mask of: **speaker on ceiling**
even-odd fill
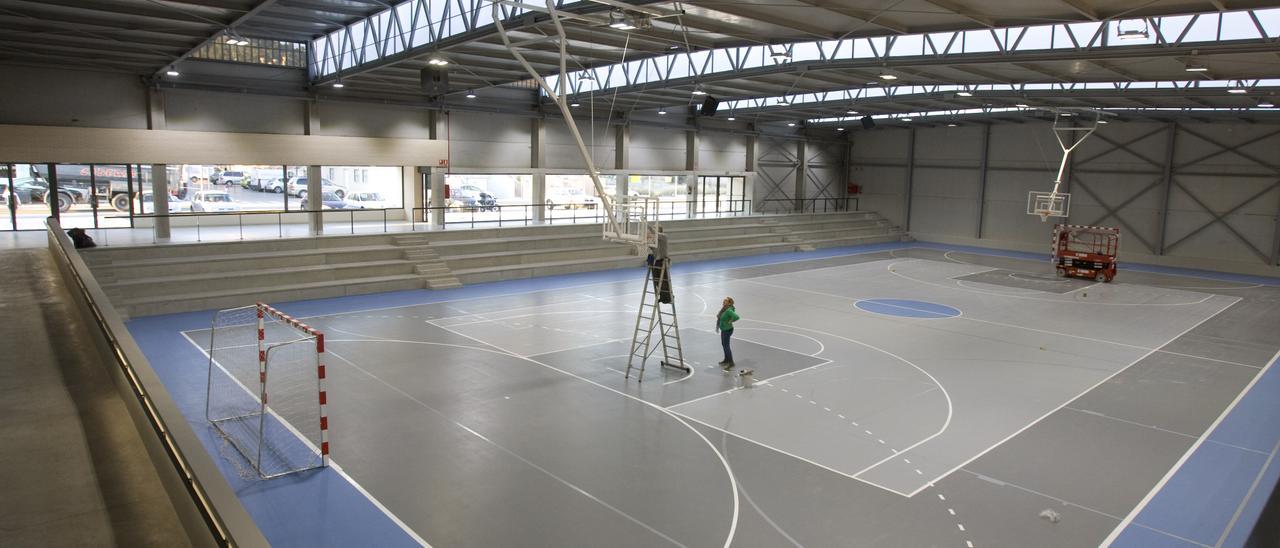
[[[432,65],[421,69],[420,76],[420,81],[422,90],[426,95],[437,96],[447,94],[449,90],[449,79],[446,67]]]
[[[861,124],[864,129],[871,129],[875,127],[875,123],[873,119],[869,116],[863,116],[860,120]]]
[[[708,95],[704,100],[699,113],[703,116],[714,116],[718,108],[720,101]]]

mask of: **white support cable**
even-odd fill
[[[504,45],[537,83],[544,92],[553,97],[560,111],[585,163],[604,210],[606,223],[612,233],[621,237],[622,234],[614,214],[612,201],[607,196],[595,165],[578,129],[576,122],[570,111],[563,93],[558,94],[528,62],[524,56],[512,45],[499,15],[499,1],[491,1],[493,21]],[[560,69],[563,76],[566,66],[566,48],[567,38],[554,5],[554,0],[546,0],[547,9],[554,24],[560,40]],[[560,90],[564,89],[564,83],[558,83]]]
[[[1101,116],[1101,112],[1094,109],[1092,123],[1085,127],[1067,126],[1061,123],[1064,117],[1062,112],[1055,112],[1053,131],[1056,139],[1063,151],[1062,158],[1051,196],[1058,196],[1060,187],[1071,152],[1081,144],[1097,130]],[[1084,131],[1083,135],[1076,138],[1075,136],[1077,131]],[[1070,136],[1073,141],[1068,146],[1066,136]]]

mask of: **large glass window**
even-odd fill
[[[604,213],[601,207],[601,201],[590,175],[547,175],[545,195],[546,218],[551,222],[567,219],[602,220]],[[600,175],[601,182],[606,190],[616,187],[616,177],[612,175]]]
[[[709,214],[742,213],[748,210],[745,203],[745,178],[738,176],[700,176],[699,181],[699,213]]]
[[[382,166],[325,166],[322,170],[322,192],[331,193],[343,203],[327,203],[323,206],[332,209],[394,209],[403,207],[403,181],[402,168]],[[305,197],[305,187],[298,193]]]
[[[454,221],[469,222],[473,219],[477,222],[524,222],[532,219],[532,176],[525,174],[447,174],[444,181],[451,191],[446,201],[446,215],[453,215]]]
[[[38,230],[44,228],[44,219],[52,213],[48,201],[48,181],[30,164],[6,164],[0,178],[6,187],[6,193],[12,194],[12,201],[6,197],[6,215],[11,216],[13,227],[19,230]],[[12,190],[7,189],[11,176],[13,183]]]
[[[677,177],[671,176],[643,175],[631,175],[628,180],[628,194],[633,197],[644,197],[658,199],[658,214],[663,217],[679,217],[687,214],[688,208],[688,192],[686,187]]]

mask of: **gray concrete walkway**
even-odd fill
[[[86,327],[71,310],[69,297],[46,250],[0,250],[0,367],[0,441],[0,528],[0,546],[185,546],[190,544],[104,366],[87,348]]]

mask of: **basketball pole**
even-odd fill
[[[598,172],[582,138],[574,118],[569,109],[565,95],[568,78],[566,67],[567,53],[567,38],[553,0],[546,0],[546,10],[555,26],[559,40],[559,54],[560,74],[558,82],[558,90],[552,88],[527,61],[525,57],[512,45],[502,22],[499,7],[500,2],[495,0],[492,4],[492,18],[499,35],[504,45],[536,82],[542,90],[554,99],[578,148],[600,200],[605,213],[605,221],[612,233],[621,236],[622,232],[615,216],[612,201],[608,198]],[[526,9],[538,9],[527,4],[519,4]]]

